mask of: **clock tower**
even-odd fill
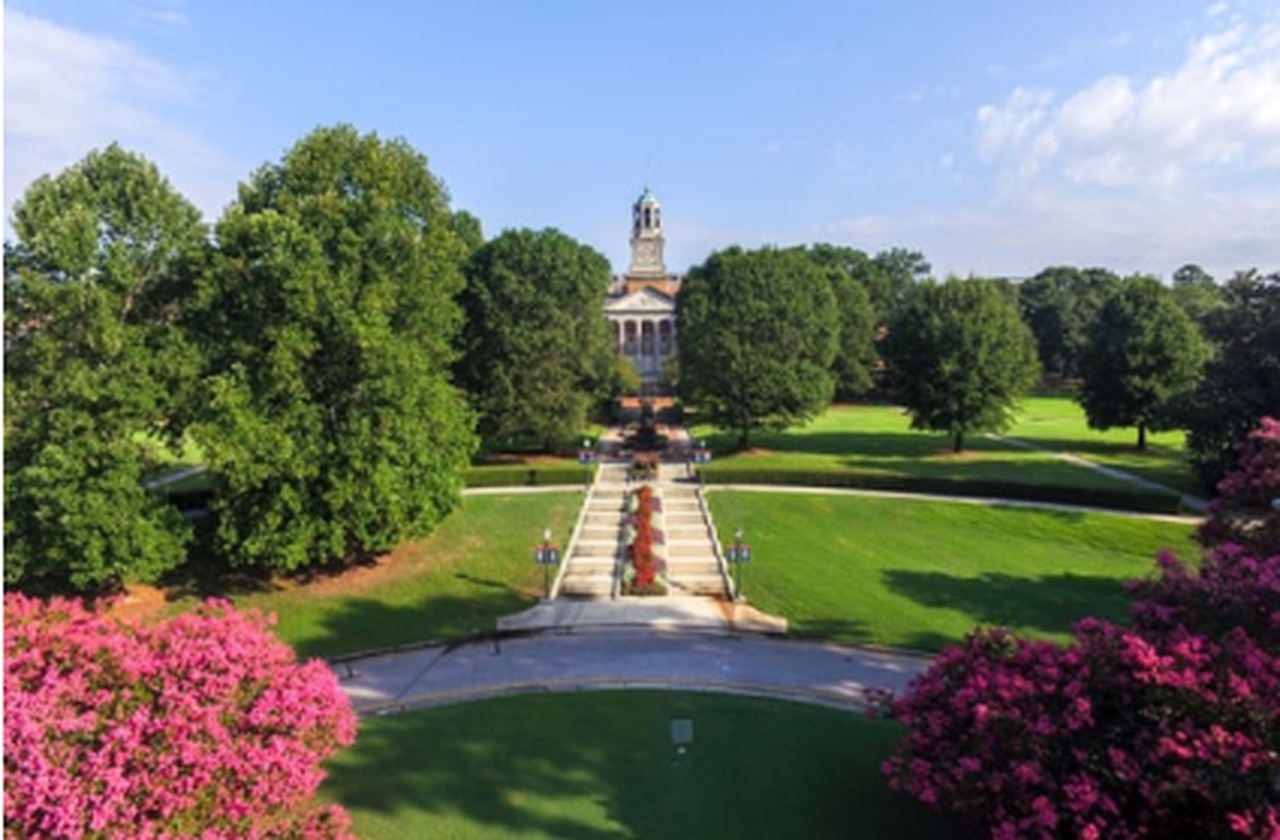
[[[631,263],[628,277],[666,278],[666,269],[663,255],[664,239],[661,217],[661,205],[647,186],[642,194],[633,205],[633,215],[631,239]]]

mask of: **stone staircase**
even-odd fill
[[[657,483],[661,487],[666,525],[666,540],[668,548],[667,575],[672,595],[690,595],[727,597],[728,593],[711,538],[710,529],[702,510],[696,485],[682,481],[663,480]]]
[[[581,528],[565,561],[565,567],[558,591],[558,597],[612,598],[616,593],[615,584],[620,569],[623,532],[626,516],[626,464],[605,462],[600,464],[592,490],[587,500]]]
[[[557,597],[602,599],[617,597],[625,560],[624,529],[627,519],[627,492],[635,487],[627,482],[628,465],[624,462],[604,462],[600,466],[583,514],[580,528],[569,550],[557,591]],[[655,484],[662,492],[668,550],[667,575],[671,596],[730,597],[712,537],[713,532],[699,497],[699,488],[689,480],[668,475],[681,468],[676,465],[663,465],[664,474]]]

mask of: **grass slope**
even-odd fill
[[[1186,557],[1195,554],[1189,525],[1096,514],[1060,513],[942,502],[907,501],[846,496],[714,491],[707,497],[722,541],[742,526],[754,557],[744,571],[743,589],[753,606],[788,617],[792,634],[930,650],[958,640],[976,624],[1003,625],[1027,635],[1064,640],[1074,622],[1089,614],[1119,620],[1128,612],[1121,581],[1149,575],[1156,551],[1170,546]]]
[[[466,496],[462,506],[426,539],[405,544],[372,567],[350,570],[338,577],[301,584],[287,581],[263,584],[258,591],[206,592],[230,597],[240,607],[255,607],[277,614],[276,632],[305,656],[332,656],[406,643],[460,637],[493,631],[497,617],[530,607],[542,595],[542,570],[532,562],[531,551],[548,525],[561,545],[567,541],[583,500],[580,492]],[[174,609],[186,609],[195,599],[191,595],[175,603]]]
[[[826,838],[949,838],[959,836],[920,805],[889,790],[876,770],[901,730],[897,724],[839,711],[759,699],[659,692],[600,692],[580,694],[512,697],[362,721],[357,743],[334,760],[321,794],[343,803],[353,816],[356,833],[365,839],[423,837],[475,840],[482,838]],[[694,739],[684,756],[678,756],[669,736],[673,717],[693,721]]]

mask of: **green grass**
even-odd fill
[[[931,650],[960,639],[975,625],[1001,625],[1027,635],[1064,641],[1073,623],[1088,614],[1119,620],[1128,612],[1121,581],[1150,574],[1155,553],[1166,546],[1193,557],[1192,528],[1187,525],[1098,514],[1061,513],[952,503],[863,498],[852,496],[713,491],[708,498],[720,536],[725,539],[742,526],[754,558],[744,571],[743,590],[753,606],[787,617],[794,635]]]
[[[1089,429],[1083,408],[1069,395],[1034,396],[1025,400],[1017,423],[1007,432],[1008,436],[1018,438],[1050,449],[1079,455],[1102,465],[1122,470],[1187,493],[1204,493],[1185,458],[1185,432],[1148,433],[1146,451],[1136,449],[1137,433],[1133,428],[1112,429],[1105,432]]]
[[[965,453],[953,454],[949,435],[910,430],[910,419],[901,407],[881,405],[841,405],[834,406],[807,426],[778,433],[755,433],[750,452],[733,452],[737,435],[702,424],[690,429],[693,440],[705,439],[718,456],[708,470],[730,480],[734,471],[799,470],[845,472],[910,479],[985,482],[1139,493],[1127,483],[1057,459],[1050,453],[1023,450],[976,434],[966,437]],[[1195,486],[1194,477],[1182,458],[1182,434],[1152,435],[1149,452],[1136,452],[1132,430],[1113,430],[1104,434],[1088,429],[1081,408],[1067,396],[1031,397],[1024,402],[1021,418],[1008,434],[1051,449],[1072,452],[1189,493]]]
[[[305,656],[332,656],[414,642],[457,638],[494,631],[497,617],[527,608],[542,595],[542,570],[533,563],[531,551],[547,525],[562,545],[567,541],[582,503],[581,492],[467,496],[462,507],[425,540],[408,543],[371,567],[304,584],[281,582],[263,584],[260,591],[201,592],[229,596],[239,607],[255,607],[277,614],[276,632]],[[189,608],[196,600],[190,594],[171,606],[175,611]]]
[[[362,721],[357,743],[333,760],[321,794],[342,803],[353,816],[355,833],[366,840],[425,837],[476,840],[483,838],[798,838],[955,838],[961,836],[922,806],[888,789],[877,769],[901,729],[897,724],[830,709],[749,698],[658,692],[598,692],[512,697]],[[678,757],[669,737],[672,718],[691,719],[695,735],[686,753]]]

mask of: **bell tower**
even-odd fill
[[[632,231],[630,240],[631,250],[631,263],[628,276],[637,277],[666,278],[666,270],[663,253],[664,239],[661,216],[661,205],[647,186],[633,205]]]

